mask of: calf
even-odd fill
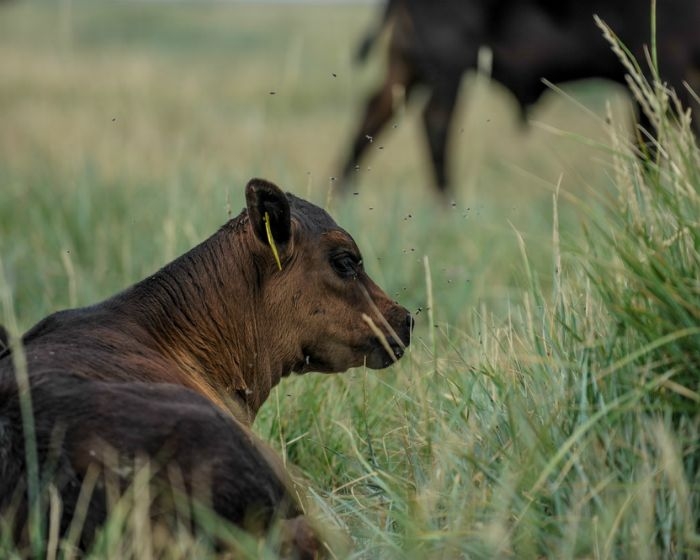
[[[360,253],[353,239],[323,210],[260,179],[252,179],[246,187],[247,208],[207,240],[146,279],[94,306],[53,313],[32,328],[21,338],[33,407],[39,468],[42,481],[50,472],[62,499],[61,530],[66,530],[76,509],[81,486],[90,468],[130,482],[123,465],[143,456],[162,469],[156,478],[162,482],[175,467],[187,494],[208,502],[220,516],[250,531],[265,532],[279,518],[287,538],[284,544],[297,557],[315,557],[322,547],[290,491],[285,472],[275,455],[254,437],[248,426],[272,389],[285,375],[310,371],[341,372],[352,367],[384,368],[400,358],[409,340],[413,321],[408,311],[391,300],[364,272]],[[11,346],[0,352],[0,511],[12,511],[14,532],[21,533],[28,517],[28,474],[19,387],[19,352]],[[108,512],[108,492],[98,483],[90,501],[81,538],[86,547]]]

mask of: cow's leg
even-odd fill
[[[688,58],[684,63],[682,67],[678,69],[677,79],[677,83],[669,81],[670,85],[674,88],[684,110],[691,109],[691,130],[695,135],[696,139],[700,139],[700,103],[697,96],[700,94],[700,48],[697,52],[690,52]]]
[[[690,104],[692,108],[692,128],[696,136],[696,140],[700,141],[700,103],[697,98],[700,94],[700,45],[695,45],[691,54],[691,62],[687,70],[686,79],[690,87],[696,95],[692,95],[688,91],[687,95],[691,98]]]
[[[423,117],[426,135],[436,184],[441,193],[445,193],[449,185],[447,166],[447,150],[450,130],[460,82],[460,75],[456,74],[451,79],[443,81],[434,88],[424,110]]]
[[[394,113],[397,102],[397,94],[402,93],[403,100],[407,99],[417,80],[412,65],[396,50],[390,50],[386,79],[379,89],[371,96],[366,104],[361,123],[353,137],[350,151],[341,172],[340,183],[341,188],[346,188],[352,181],[359,167],[359,163],[370,145],[381,132]]]
[[[664,69],[663,81],[667,87],[674,91],[682,111],[691,108],[691,129],[697,137],[700,133],[700,119],[698,113],[700,106],[684,85],[686,81],[692,82],[693,74],[687,69],[692,68],[691,61],[685,57],[667,56],[661,65]],[[636,100],[637,116],[634,129],[634,140],[645,160],[655,160],[657,155],[657,146],[658,130]],[[671,102],[667,116],[672,124],[680,115],[675,112],[676,107],[675,103]],[[647,77],[650,83],[652,79]]]
[[[656,154],[655,140],[657,133],[656,128],[636,99],[634,103],[636,110],[636,116],[632,117],[634,143],[639,151],[644,157],[643,159],[653,160]]]

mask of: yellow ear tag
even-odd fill
[[[264,217],[265,224],[268,242],[273,253],[275,260],[280,271],[282,270],[282,266],[274,239],[271,231],[270,220],[268,212],[265,212]]]

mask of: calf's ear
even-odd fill
[[[249,181],[246,187],[246,202],[250,222],[257,237],[265,244],[269,243],[266,225],[266,215],[268,216],[270,230],[275,244],[284,244],[289,241],[291,234],[290,206],[286,195],[279,187],[263,179],[254,178]]]

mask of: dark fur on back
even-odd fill
[[[106,483],[111,479],[121,491],[126,490],[139,457],[151,457],[150,469],[177,468],[182,477],[185,490],[211,506],[226,520],[245,526],[256,514],[265,528],[274,517],[293,518],[302,513],[288,494],[286,483],[273,468],[252,435],[202,396],[180,386],[168,384],[95,382],[81,377],[63,373],[32,385],[32,402],[35,412],[36,443],[43,476],[52,473],[51,480],[62,496],[61,532],[66,532],[72,519],[88,465],[99,465],[105,471],[93,494],[81,540],[88,546],[107,513]],[[17,399],[10,399],[8,394],[17,389],[4,382],[0,390],[0,406],[2,453],[0,476],[0,508],[5,509],[20,498],[27,488],[22,421]],[[27,517],[26,504],[20,499],[20,508],[15,514],[20,521]]]

